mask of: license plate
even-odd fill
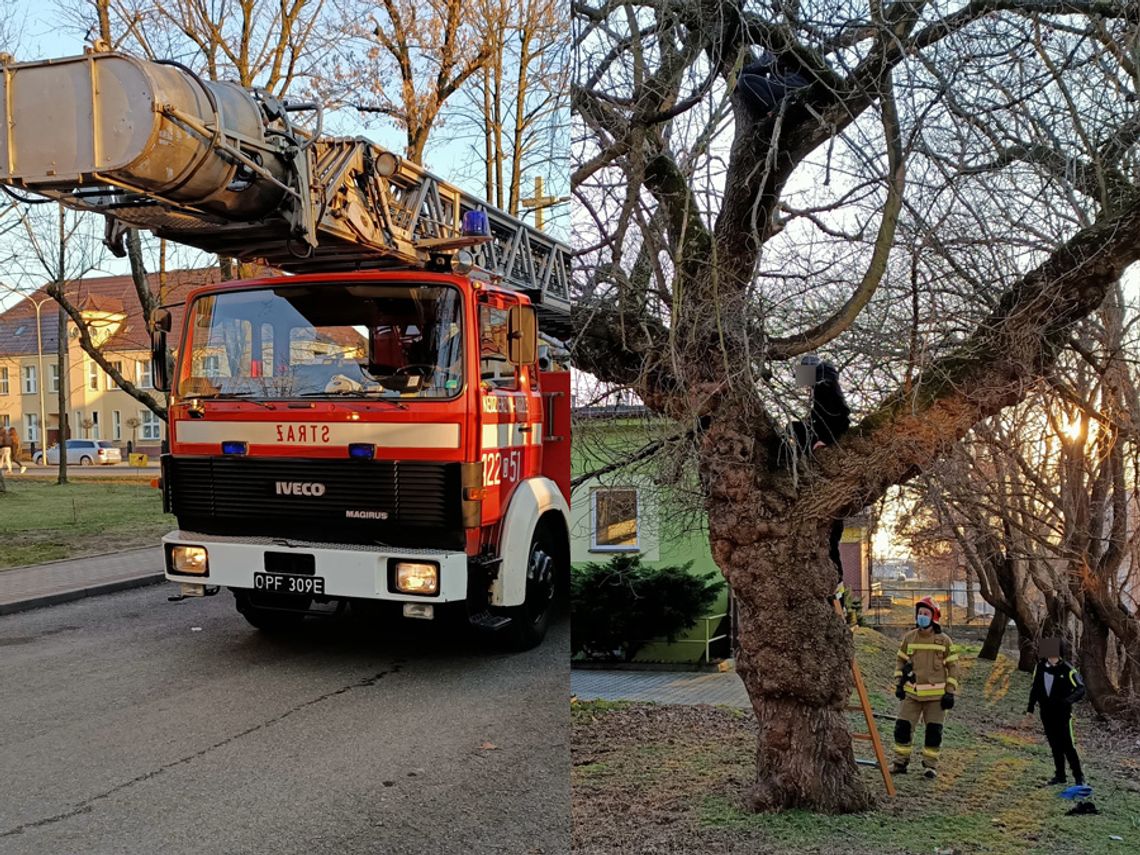
[[[324,577],[312,576],[303,576],[255,571],[254,576],[254,588],[257,590],[276,593],[318,595],[324,595]]]

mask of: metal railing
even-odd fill
[[[930,596],[941,611],[940,624],[944,626],[982,625],[988,623],[993,614],[993,608],[983,600],[976,588],[971,596],[963,583],[941,587],[912,583],[885,584],[874,582],[869,591],[863,592],[861,598],[861,615],[864,624],[874,626],[908,626],[914,623],[915,604],[921,599]]]

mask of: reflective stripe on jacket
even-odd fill
[[[902,666],[909,661],[914,671],[913,682],[905,683],[904,688],[907,694],[919,700],[940,699],[945,693],[955,693],[959,690],[958,668],[957,664],[959,656],[948,635],[930,629],[914,628],[903,635],[897,655],[895,679],[900,680],[903,675]]]

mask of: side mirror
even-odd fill
[[[153,384],[158,391],[169,392],[171,388],[169,358],[167,343],[167,335],[172,329],[172,319],[171,314],[168,310],[160,308],[155,310],[152,314],[151,323],[151,360]]]
[[[526,365],[533,364],[537,356],[537,319],[535,309],[531,306],[513,306],[509,311],[509,361],[516,365]]]

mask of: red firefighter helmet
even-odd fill
[[[940,610],[929,595],[919,600],[915,603],[915,612],[917,617],[918,608],[923,607],[928,608],[932,613],[932,620],[937,623],[940,619]]]

